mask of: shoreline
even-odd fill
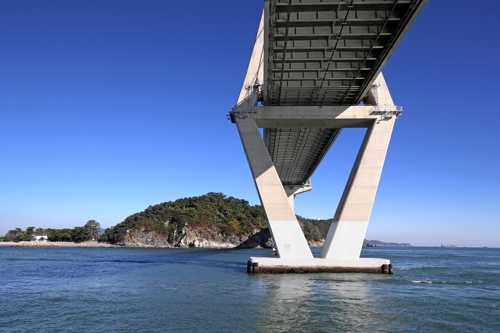
[[[148,244],[134,243],[125,243],[117,244],[101,243],[94,241],[78,243],[70,242],[50,242],[22,241],[20,242],[0,242],[0,247],[24,247],[31,248],[42,247],[46,248],[51,247],[66,247],[89,248],[163,248],[183,248],[212,249],[235,249],[238,247],[233,244],[227,243],[216,243],[211,245],[205,246],[198,246],[194,247],[184,246],[179,247],[169,246],[161,246]],[[255,248],[261,248],[260,246]]]
[[[74,247],[97,248],[102,248],[106,247],[110,248],[121,247],[116,245],[105,243],[99,243],[95,241],[91,242],[73,243],[75,242],[47,242],[25,241],[19,242],[0,242],[0,246],[19,247]]]

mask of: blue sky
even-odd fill
[[[0,235],[15,227],[75,227],[95,218],[104,227],[115,225],[129,215],[161,202],[219,191],[258,204],[258,198],[235,126],[226,119],[228,108],[235,103],[247,65],[263,4],[262,0],[160,1],[24,1],[0,0],[0,224]],[[499,30],[500,1],[486,1],[477,6],[462,0],[430,0],[383,71],[395,102],[404,107],[403,117],[397,120],[366,238],[425,245],[454,244],[461,246],[500,246],[500,114],[495,107],[495,99],[500,90]],[[363,129],[344,130],[312,179],[313,191],[296,197],[296,214],[312,218],[333,216],[363,135]]]

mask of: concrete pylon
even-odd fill
[[[321,252],[321,258],[332,259],[354,259],[359,258],[371,213],[391,136],[394,127],[395,117],[382,121],[374,120],[371,126],[367,130],[334,217],[334,221],[331,225]],[[394,107],[393,101],[383,76],[380,74],[375,81],[374,88],[370,91],[366,101],[374,105],[382,107]]]
[[[255,183],[261,202],[263,206],[275,246],[276,252],[280,258],[296,258],[298,259],[313,258],[307,242],[295,216],[277,172],[266,148],[254,119],[248,118],[241,118],[236,120],[236,124]]]
[[[259,196],[266,215],[278,258],[251,257],[247,265],[248,273],[287,272],[354,272],[393,273],[389,259],[359,258],[379,182],[394,124],[395,118],[402,112],[394,104],[382,74],[378,75],[372,90],[367,92],[363,105],[298,105],[266,105],[266,86],[270,84],[264,73],[268,60],[269,42],[264,31],[269,28],[268,12],[270,6],[265,6],[260,22],[246,74],[235,106],[229,114],[231,121],[236,124]],[[311,190],[310,182],[303,184],[283,185],[258,127],[269,129],[287,128],[293,131],[299,128],[335,130],[337,136],[342,128],[368,128],[349,177],[319,258],[314,259],[294,213],[294,199],[296,195]],[[259,100],[265,105],[257,105]],[[312,162],[319,164],[321,159]],[[274,74],[266,72],[268,76]]]
[[[247,96],[247,85],[253,85],[257,82],[263,83],[264,79],[263,73],[264,41],[264,12],[263,10],[261,17],[256,37],[248,65],[246,74],[243,81],[237,101],[237,105],[241,103]]]
[[[306,190],[295,189],[292,193],[286,192],[282,184],[254,119],[245,117],[236,119],[237,127],[263,208],[264,208],[269,227],[273,238],[277,255],[281,258],[312,258],[312,254],[302,231],[293,211],[293,199],[295,195]],[[248,101],[249,96],[247,87],[263,81],[264,31],[264,11],[261,18],[247,70],[237,101],[237,106],[245,102],[255,105],[257,100]]]

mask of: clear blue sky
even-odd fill
[[[235,126],[226,119],[228,108],[235,103],[247,65],[263,4],[262,0],[160,1],[59,1],[0,0],[0,235],[15,227],[75,227],[95,218],[104,227],[115,225],[129,215],[161,202],[213,192],[221,192],[258,204],[258,198]],[[404,107],[404,114],[396,124],[366,238],[426,245],[451,243],[463,246],[500,246],[500,113],[495,106],[500,89],[499,2],[490,0],[475,4],[462,0],[430,0],[383,71],[395,102]],[[296,197],[296,214],[311,218],[332,218],[364,131],[351,129],[343,132],[312,179],[313,191]]]

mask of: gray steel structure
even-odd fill
[[[263,66],[263,82],[258,91],[257,99],[264,106],[324,106],[357,105],[366,98],[368,90],[372,88],[372,84],[425,4],[427,0],[354,0],[349,1],[327,0],[266,0],[264,8],[264,54],[260,66]],[[275,127],[264,129],[264,141],[279,175],[283,185],[301,186],[307,182],[341,131],[341,128],[297,128]]]

